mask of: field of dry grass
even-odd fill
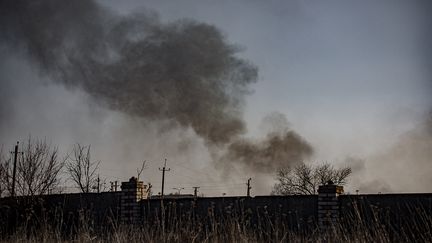
[[[79,217],[71,221],[61,210],[56,210],[55,214],[44,212],[36,212],[30,209],[24,211],[29,214],[19,220],[16,227],[4,227],[0,228],[1,242],[153,242],[432,242],[432,221],[430,211],[419,208],[411,208],[407,217],[398,222],[394,221],[379,209],[370,206],[367,219],[364,210],[354,209],[349,215],[345,215],[337,224],[323,230],[312,222],[309,229],[292,229],[279,217],[269,217],[262,215],[253,221],[243,215],[220,217],[211,214],[202,219],[192,215],[180,216],[173,215],[167,216],[163,219],[154,219],[133,225],[120,223],[116,220],[111,220],[103,225],[97,225],[90,211],[84,211],[78,212]],[[2,218],[3,222],[8,219]]]

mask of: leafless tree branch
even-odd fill
[[[72,154],[69,158],[66,164],[66,169],[68,174],[70,178],[75,184],[78,189],[84,193],[91,192],[93,188],[96,188],[97,171],[99,168],[100,161],[91,161],[90,146],[83,146],[79,144],[75,144],[73,149]]]
[[[318,186],[326,183],[330,181],[337,185],[344,185],[352,172],[350,167],[348,167],[337,169],[328,163],[324,163],[316,166],[310,165],[306,165],[304,162],[292,168],[289,167],[285,168],[281,168],[277,170],[276,178],[277,182],[274,186],[272,193],[282,195],[311,195],[317,193]]]
[[[16,181],[16,195],[21,195],[26,196],[46,194],[49,193],[59,185],[59,175],[64,165],[65,159],[59,159],[57,147],[53,147],[44,140],[33,140],[30,136],[29,138],[22,148],[22,152],[19,157],[18,155]],[[6,158],[3,154],[0,159],[1,160],[0,167],[1,174],[0,181],[1,187],[11,195],[12,187],[12,177],[13,163],[11,157]]]
[[[142,174],[143,170],[147,168],[146,161],[145,159],[142,163],[142,164],[141,168],[137,168],[137,179],[139,182],[140,176]]]

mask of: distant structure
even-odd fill
[[[136,177],[131,177],[128,182],[122,182],[121,187],[121,212],[120,216],[122,222],[127,223],[137,223],[136,221],[140,216],[140,209],[139,202],[144,199],[148,199],[148,185],[144,185],[143,181],[138,181]]]

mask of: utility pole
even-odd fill
[[[247,186],[247,197],[250,197],[250,190],[252,187],[250,185],[251,178],[249,178],[246,184]]]
[[[112,192],[116,192],[117,190],[117,181],[114,182],[110,181],[111,188],[110,191]]]
[[[162,171],[162,181],[161,196],[163,199],[164,195],[164,189],[165,173],[166,171],[170,171],[170,168],[166,169],[166,167],[167,159],[165,159],[164,167],[161,169],[160,167],[159,170]]]
[[[15,195],[15,190],[16,178],[17,162],[18,150],[19,142],[19,140],[15,146],[15,148],[14,152],[10,152],[14,154],[14,163],[13,168],[12,185],[12,191],[11,196],[14,197]]]
[[[152,195],[152,191],[151,188],[152,188],[152,184],[150,182],[148,185],[147,194],[149,199]]]
[[[196,198],[198,195],[198,189],[201,187],[193,187],[194,191],[194,197]]]
[[[173,190],[177,190],[177,195],[180,195],[181,191],[182,190],[186,188],[182,187],[180,188],[172,188]]]
[[[100,178],[98,173],[97,184],[97,193],[100,193]]]

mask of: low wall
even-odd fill
[[[341,220],[346,221],[351,221],[355,220],[362,223],[362,226],[369,227],[380,227],[396,229],[409,229],[426,232],[430,231],[430,228],[420,229],[418,228],[412,229],[416,227],[432,226],[432,194],[428,193],[429,194],[382,194],[348,195],[341,195],[339,199],[341,216]]]
[[[72,232],[83,226],[83,222],[91,224],[90,226],[96,228],[105,225],[110,225],[112,221],[116,221],[119,216],[120,197],[120,193],[89,193],[61,194],[8,198],[0,198],[0,232],[5,233],[23,225],[30,226],[34,226],[46,224],[56,225],[58,224],[62,232]]]
[[[306,195],[304,196],[268,196],[246,197],[221,197],[170,199],[150,199],[141,201],[142,216],[141,220],[146,223],[159,223],[162,218],[168,221],[177,220],[181,221],[192,220],[196,220],[206,222],[225,220],[239,220],[252,226],[265,222],[277,222],[292,230],[306,230],[316,225],[317,207],[317,195]]]
[[[245,197],[211,197],[207,198],[155,199],[141,200],[137,202],[139,214],[139,218],[130,222],[152,225],[159,225],[174,221],[180,224],[193,221],[211,226],[215,223],[236,220],[247,227],[273,227],[277,225],[283,230],[307,231],[315,229],[318,224],[318,217],[319,199],[317,195],[303,196],[267,196]],[[94,227],[106,227],[120,221],[121,200],[122,194],[118,192],[108,192],[104,193],[70,194],[49,195],[34,197],[0,198],[0,229],[3,233],[27,221],[38,222],[42,219],[61,223],[62,230],[69,232],[78,227],[83,216],[88,218]],[[394,229],[402,229],[412,227],[427,227],[432,225],[432,194],[377,194],[373,195],[339,195],[336,200],[339,212],[339,219],[343,222],[361,222],[352,226],[353,231],[358,227],[382,227]],[[427,228],[417,228],[416,231],[429,232]]]

